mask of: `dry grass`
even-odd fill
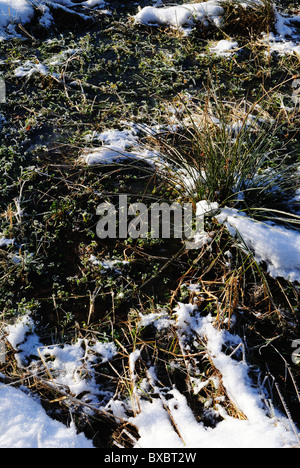
[[[246,0],[242,2],[238,0],[227,0],[220,3],[225,10],[224,21],[225,28],[223,29],[230,31],[230,34],[239,34],[243,35],[248,34],[252,36],[263,32],[268,33],[274,29],[275,21],[275,10],[273,0],[260,0],[259,2],[256,0]]]

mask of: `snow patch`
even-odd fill
[[[13,23],[18,22],[24,23],[28,22],[33,18],[34,14],[34,9],[32,5],[26,0],[0,0],[0,27],[4,28]]]
[[[196,22],[201,22],[202,26],[206,27],[213,25],[216,27],[221,27],[224,10],[216,1],[207,1],[209,2],[197,3],[190,3],[180,6],[176,6],[161,8],[148,6],[140,10],[134,18],[135,19],[135,23],[147,25],[164,26],[171,26],[176,28],[183,27],[189,27],[194,26]]]
[[[237,348],[242,342],[240,338],[226,331],[215,329],[212,316],[201,317],[195,305],[179,303],[175,310],[177,318],[176,326],[178,338],[183,352],[189,353],[189,344],[196,336],[206,343],[206,351],[216,368],[222,376],[222,382],[231,400],[245,416],[245,420],[234,419],[228,415],[224,407],[219,412],[223,419],[213,427],[207,427],[201,422],[197,421],[184,395],[175,388],[168,390],[160,388],[153,368],[149,369],[148,381],[159,398],[147,399],[142,398],[142,392],[139,399],[140,413],[129,420],[138,428],[140,437],[135,448],[281,448],[295,446],[299,441],[299,436],[296,428],[291,426],[287,418],[278,413],[270,417],[264,406],[264,395],[249,377],[249,367],[244,359],[236,360],[230,355],[225,354],[224,350],[230,345]],[[207,385],[206,381],[201,385]]]
[[[210,48],[210,52],[211,52],[219,56],[228,57],[238,48],[238,42],[233,40],[224,40],[226,39],[218,41],[218,43]]]
[[[140,144],[137,128],[136,130],[133,125],[131,129],[121,130],[115,129],[107,130],[101,133],[87,134],[85,138],[85,142],[99,142],[102,146],[86,149],[82,153],[80,160],[89,165],[109,164],[118,163],[130,160],[132,161],[137,160],[143,161],[153,166],[158,157],[157,152],[148,150]]]
[[[28,364],[29,360],[34,356],[37,357],[38,355],[37,349],[42,345],[39,340],[38,336],[35,333],[35,324],[33,320],[28,313],[22,317],[17,320],[14,324],[6,326],[4,330],[7,334],[6,338],[16,352],[16,360],[19,366],[22,367]]]
[[[236,209],[224,208],[216,218],[221,223],[225,225],[230,233],[234,236],[239,235],[246,247],[254,252],[256,262],[266,262],[268,272],[273,278],[282,277],[291,282],[300,282],[300,233],[292,229],[288,229],[270,222],[262,223],[247,217],[245,213],[241,212]]]
[[[103,0],[87,0],[80,3],[69,0],[52,0],[51,2],[47,0],[31,0],[30,2],[27,0],[0,0],[0,40],[8,39],[12,37],[16,37],[20,36],[17,32],[15,24],[27,24],[32,20],[35,14],[35,10],[39,10],[42,14],[40,21],[41,24],[46,27],[50,27],[53,20],[49,6],[52,6],[56,5],[68,10],[69,9],[80,6],[88,9],[92,9],[96,7],[101,8],[106,7],[106,2]],[[86,15],[81,14],[82,18]]]
[[[77,434],[75,424],[72,422],[69,428],[63,424],[49,417],[38,401],[34,400],[31,396],[25,394],[22,390],[6,386],[0,386],[0,419],[2,423],[0,426],[0,448],[94,448],[92,441],[87,439],[84,434]]]

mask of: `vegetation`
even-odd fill
[[[133,380],[130,374],[129,355],[137,346],[143,351],[137,370],[139,384],[145,376],[148,363],[155,363],[162,388],[174,384],[184,392],[195,415],[209,425],[203,408],[210,397],[216,403],[225,389],[213,387],[212,380],[199,394],[192,391],[194,379],[203,373],[205,381],[216,375],[213,364],[190,343],[190,357],[186,357],[175,329],[158,331],[153,325],[140,327],[140,316],[165,310],[171,316],[178,301],[196,301],[202,313],[216,316],[220,328],[231,328],[245,337],[247,359],[267,377],[274,376],[281,392],[273,395],[273,404],[282,408],[282,396],[295,422],[299,423],[299,405],[297,383],[300,377],[299,367],[291,362],[291,342],[299,337],[299,285],[269,277],[264,268],[212,216],[206,220],[212,243],[198,251],[185,251],[180,240],[126,239],[103,241],[96,237],[97,207],[103,200],[114,201],[120,193],[129,193],[131,201],[190,201],[194,204],[203,199],[241,208],[257,219],[269,217],[297,229],[300,221],[289,203],[299,185],[299,110],[292,100],[293,84],[299,74],[299,55],[267,54],[260,33],[274,28],[274,11],[270,0],[264,0],[260,9],[252,2],[250,15],[234,0],[226,3],[226,29],[207,32],[196,28],[189,37],[169,29],[134,25],[130,15],[136,12],[133,6],[120,6],[120,2],[111,2],[115,8],[112,15],[94,14],[92,22],[57,21],[52,31],[42,30],[37,24],[27,25],[23,38],[0,42],[0,71],[7,85],[7,103],[0,108],[6,119],[0,128],[0,236],[15,242],[0,249],[0,288],[1,322],[3,327],[30,310],[44,345],[73,343],[80,338],[92,343],[98,340],[115,342],[119,352],[110,364],[99,364],[96,369],[99,382],[122,399],[134,398]],[[15,353],[8,344],[7,360],[0,369],[10,383],[26,385],[38,394],[49,413],[65,421],[71,411],[79,428],[92,437],[96,445],[131,445],[138,436],[136,429],[124,421],[115,420],[111,413],[85,412],[88,403],[54,387],[41,362],[39,375],[17,365]],[[140,128],[177,124],[176,131],[168,130],[155,135],[145,132],[141,138],[144,147],[159,150],[165,157],[166,167],[153,171],[144,163],[85,166],[80,159],[83,149],[96,142],[95,135],[107,129],[128,127],[128,121]],[[226,58],[210,52],[210,45],[229,36],[238,38],[240,50]],[[15,77],[15,69],[28,61],[47,65],[48,74],[35,73],[26,77]],[[91,255],[100,262],[108,259],[120,262],[120,268],[103,271],[90,261]],[[233,417],[242,418],[226,394],[224,406]],[[189,284],[199,284],[200,293],[189,292]],[[193,179],[193,189],[183,182]]]

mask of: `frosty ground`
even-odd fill
[[[277,3],[273,10],[269,2],[183,2],[145,1],[125,6],[116,1],[91,0],[75,3],[69,0],[46,1],[0,0],[0,76],[6,84],[6,101],[0,109],[1,154],[1,222],[0,227],[2,336],[6,351],[0,370],[0,447],[135,448],[289,448],[299,446],[299,369],[295,344],[299,336],[300,237],[299,232],[299,33],[300,13],[294,3]],[[115,202],[120,193],[128,193],[133,201],[193,201],[195,213],[206,212],[207,230],[194,252],[186,252],[180,240],[143,239],[99,240],[96,236],[96,206],[104,200]],[[238,146],[240,154],[250,142],[250,153],[266,152],[251,175],[249,166],[234,174],[229,196],[222,185],[209,191],[209,167],[198,163],[213,154],[213,138],[204,140],[207,133],[217,137],[226,157],[219,164],[229,180],[230,157]],[[271,18],[263,24],[258,6]],[[243,13],[252,7],[252,21]],[[264,145],[258,133],[264,129]]]

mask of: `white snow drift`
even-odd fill
[[[224,208],[217,217],[219,222],[224,224],[233,236],[239,236],[241,240],[249,250],[253,251],[257,263],[266,262],[268,272],[273,278],[282,277],[292,282],[296,281],[300,282],[300,232],[292,229],[288,229],[270,222],[264,223],[255,221],[236,209]]]
[[[219,4],[219,2],[213,0],[208,2],[196,3],[190,3],[179,6],[175,6],[163,8],[152,7],[150,6],[143,8],[135,17],[135,22],[137,23],[151,25],[169,25],[175,27],[182,27],[193,26],[197,22],[201,22],[206,27],[213,23],[215,26],[220,27],[222,23],[222,17],[224,13],[224,9]]]

